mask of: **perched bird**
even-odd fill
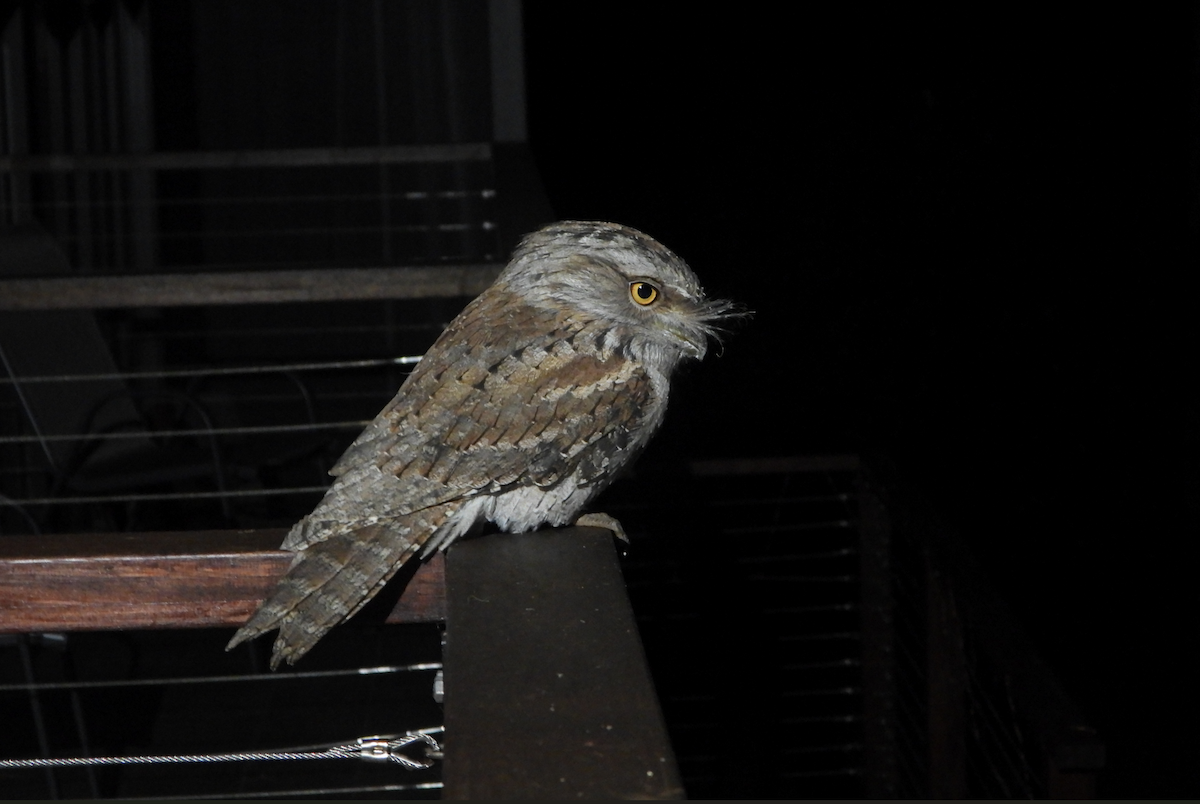
[[[692,270],[670,250],[635,229],[603,222],[561,222],[525,236],[497,280],[451,321],[396,394],[329,471],[337,478],[315,509],[292,528],[281,547],[296,554],[289,570],[272,594],[232,639],[227,649],[278,627],[270,667],[299,659],[329,630],[358,611],[406,561],[444,548],[485,520],[510,533],[571,523],[603,525],[623,536],[617,521],[602,514],[580,515],[584,508],[639,453],[665,417],[671,373],[686,358],[703,358],[717,322],[733,313],[730,302],[707,300]]]

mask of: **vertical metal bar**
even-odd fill
[[[92,151],[88,98],[95,86],[95,63],[89,63],[88,35],[91,25],[84,19],[64,44],[66,76],[63,83],[66,145],[69,153],[86,154]],[[71,216],[67,223],[69,235],[74,240],[73,265],[88,272],[95,267],[95,236],[91,195],[94,176],[80,170],[66,178],[70,183],[70,204]]]
[[[35,80],[40,86],[35,90],[45,103],[45,114],[39,125],[41,130],[33,133],[49,153],[67,153],[66,112],[66,82],[63,75],[63,50],[43,17],[38,19],[34,28],[34,45],[38,68],[35,72]],[[69,179],[65,174],[55,173],[43,178],[48,191],[43,199],[42,222],[71,257],[73,246],[69,219],[68,196]]]
[[[593,528],[572,528],[523,534],[496,534],[457,543],[447,555],[447,629],[444,656],[447,751],[444,766],[444,798],[682,798],[683,790],[609,531]]]
[[[376,101],[378,121],[378,142],[381,147],[389,144],[388,96],[385,63],[385,45],[384,16],[382,0],[374,0],[373,8],[375,72],[376,82]],[[389,166],[383,163],[379,164],[379,193],[382,246],[381,257],[384,265],[393,265],[392,240],[390,225],[392,219]]]
[[[886,510],[878,495],[860,479],[858,493],[859,500],[862,632],[862,653],[864,724],[864,765],[866,796],[872,799],[896,799],[899,790],[896,710],[897,692],[895,601],[892,589],[891,530]]]
[[[104,153],[123,152],[126,146],[123,130],[124,93],[120,90],[123,72],[120,68],[121,51],[119,16],[123,10],[117,8],[111,21],[99,32],[100,50],[105,67],[101,95],[96,113],[100,123],[98,130],[104,135],[100,147]],[[125,177],[117,171],[100,172],[96,177],[97,185],[96,197],[100,201],[98,232],[99,265],[111,270],[128,271],[126,232],[124,222],[128,213],[123,197]]]
[[[131,15],[127,3],[118,3],[114,17],[117,34],[117,48],[120,60],[118,87],[123,89],[120,107],[123,111],[123,147],[127,152],[137,154],[150,153],[154,150],[152,84],[148,36],[148,4],[142,3],[135,16]],[[133,272],[149,273],[158,262],[157,235],[157,212],[155,175],[149,168],[137,167],[129,171],[127,188],[118,173],[113,174],[113,200],[119,203],[127,196],[128,202],[120,205],[128,211],[115,219],[123,224],[127,214],[129,230],[129,251]],[[125,233],[122,226],[113,232],[120,244]]]
[[[488,0],[491,61],[493,121],[493,141],[503,143],[524,143],[528,140],[526,110],[522,7],[521,0]]]
[[[24,22],[26,11],[18,6],[12,13],[7,25],[0,35],[0,111],[3,117],[0,121],[0,136],[3,140],[1,152],[11,155],[23,155],[28,153],[28,112],[26,91],[25,52],[26,47]],[[29,177],[24,170],[14,169],[9,175],[0,177],[0,222],[7,224],[23,224],[31,221]]]
[[[951,588],[931,560],[926,563],[927,581],[927,638],[929,758],[930,766],[930,797],[937,799],[959,799],[967,797],[967,762],[966,752],[967,730],[967,716],[966,661],[962,641],[961,625],[955,607]]]
[[[446,135],[450,142],[468,141],[467,117],[478,112],[474,109],[464,109],[462,86],[465,61],[462,51],[471,44],[460,22],[460,8],[447,4],[437,6],[436,16],[440,37],[439,65],[443,80],[439,107],[443,112]],[[442,253],[471,258],[479,253],[477,241],[482,231],[469,214],[471,202],[466,193],[472,188],[469,179],[471,166],[459,162],[450,167],[450,180],[445,189],[460,191],[460,195],[453,203],[457,216],[455,221],[468,225],[456,231],[446,231],[439,239],[438,249]],[[434,210],[438,211],[451,205],[434,202]]]

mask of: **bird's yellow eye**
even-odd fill
[[[653,285],[644,281],[636,281],[630,283],[630,292],[634,301],[640,305],[647,306],[654,303],[659,298],[659,290]]]

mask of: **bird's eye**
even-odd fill
[[[653,304],[659,298],[659,290],[653,285],[644,281],[636,281],[630,283],[630,292],[634,301],[640,305],[645,306]]]

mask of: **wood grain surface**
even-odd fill
[[[243,623],[272,589],[288,567],[292,554],[278,550],[285,530],[256,530],[18,536],[0,537],[0,633],[55,631],[238,626]],[[445,618],[444,563],[440,553],[421,565],[408,583],[387,622],[437,622]]]

